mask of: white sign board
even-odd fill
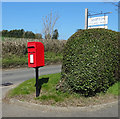
[[[108,24],[108,16],[100,16],[102,17],[98,17],[88,18],[88,26],[96,25],[107,24]]]
[[[108,29],[108,26],[96,26],[94,27],[88,27],[88,29],[100,28],[103,28]]]

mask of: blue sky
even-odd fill
[[[103,12],[112,12],[112,14],[108,14],[108,29],[115,30],[113,31],[118,31],[118,13],[115,6],[109,2],[110,3],[104,2],[2,2],[2,29],[10,30],[15,29],[23,29],[26,31],[31,31],[35,33],[42,33],[43,24],[42,19],[45,16],[49,14],[52,9],[53,14],[57,13],[59,16],[59,18],[57,22],[56,21],[55,29],[58,29],[59,35],[59,39],[63,39],[67,40],[72,34],[76,32],[77,29],[84,29],[85,19],[85,8],[88,8],[88,11],[93,14]]]

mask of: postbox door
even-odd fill
[[[44,62],[44,47],[42,43],[40,42],[28,42],[28,66],[31,67],[40,67],[45,65]]]
[[[36,46],[34,42],[29,42],[28,45],[28,66],[31,67],[35,67],[36,65]]]

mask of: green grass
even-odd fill
[[[118,82],[116,83],[108,89],[107,93],[109,93],[115,95],[120,95],[120,82]]]
[[[58,53],[50,52],[45,52],[45,61],[48,62],[57,62],[62,61],[63,56],[62,53]]]
[[[28,56],[26,55],[21,56],[13,55],[14,54],[10,55],[12,54],[6,54],[2,59],[2,67],[5,68],[13,67],[20,66],[26,66],[28,63]],[[62,61],[62,54],[60,53],[57,54],[53,52],[45,52],[45,62],[46,64],[60,62]]]
[[[35,86],[34,88],[35,80],[33,79],[29,79],[31,80],[28,80],[22,83],[18,86],[12,90],[10,91],[9,96],[12,97],[19,95],[24,95],[29,94],[35,91]]]
[[[62,102],[66,99],[71,100],[74,98],[75,99],[79,99],[81,96],[79,94],[73,93],[75,94],[70,94],[66,92],[67,93],[63,93],[59,91],[56,91],[56,86],[59,81],[61,77],[61,74],[59,73],[55,73],[57,74],[42,75],[44,76],[39,77],[40,81],[43,81],[44,83],[44,79],[48,79],[49,78],[48,82],[43,84],[41,89],[41,93],[39,97],[35,98],[35,100],[46,101],[53,100],[51,101],[58,102]],[[28,80],[24,82],[15,88],[10,91],[8,96],[11,97],[13,97],[21,95],[35,94],[35,79],[31,79],[29,80]],[[108,89],[107,94],[112,94],[116,96],[117,94],[118,96],[118,85],[120,85],[120,82],[118,82]],[[83,99],[85,99],[84,97]],[[119,91],[120,93],[120,90]]]
[[[5,68],[14,67],[20,65],[18,66],[27,65],[28,60],[27,62],[27,56],[20,56],[12,55],[8,55],[2,58],[2,67]]]
[[[42,95],[34,99],[41,100],[54,100],[56,102],[60,101],[64,101],[64,99],[70,97],[71,95],[67,93],[63,93],[58,91],[56,91],[56,85],[60,79],[60,75],[62,74],[58,73],[56,74],[52,74],[41,76],[39,79],[41,80],[43,78],[49,78],[48,83],[44,83],[42,86],[42,89],[41,89],[43,93],[44,94],[40,94]],[[28,80],[24,82],[17,87],[10,91],[9,95],[7,96],[12,97],[20,95],[26,95],[31,93],[35,93],[35,79],[32,79]]]

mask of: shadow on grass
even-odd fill
[[[42,86],[44,83],[48,83],[49,79],[49,77],[45,78],[42,78],[38,80],[38,87],[37,85],[38,89],[38,95],[39,97],[40,93]],[[36,88],[36,83],[35,86]]]

